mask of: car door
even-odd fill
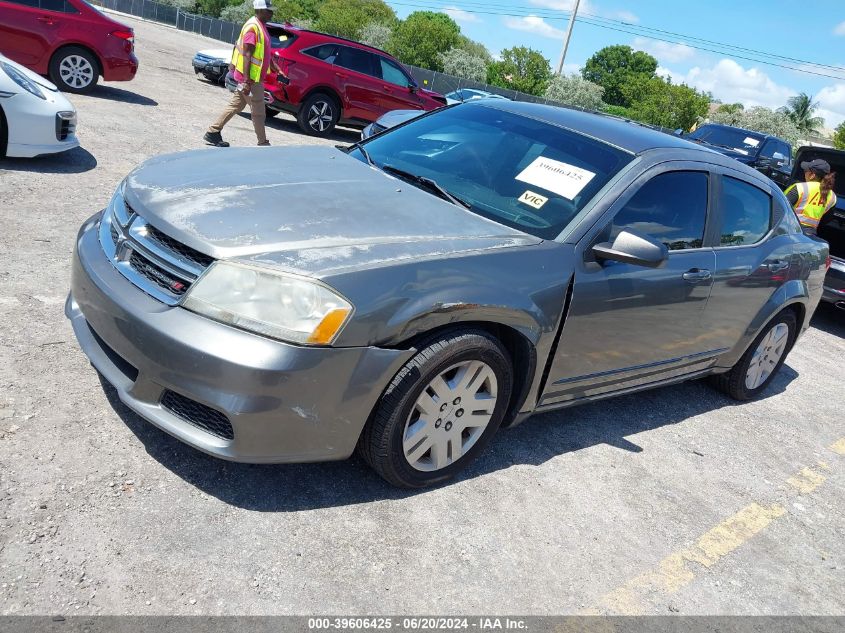
[[[780,196],[775,201],[768,186],[742,173],[722,167],[713,175],[715,188],[714,222],[719,241],[714,249],[716,260],[714,272],[714,283],[703,329],[711,333],[715,345],[722,348],[733,348],[744,335],[779,287],[800,275],[800,262],[793,253],[797,232],[780,225],[785,213],[791,213]]]
[[[665,163],[648,171],[624,192],[595,227],[578,243],[578,261],[568,310],[540,406],[554,404],[621,390],[695,372],[710,363],[716,352],[701,326],[711,289],[711,276],[715,261],[713,249],[708,246],[708,209],[712,196],[709,173],[698,163]],[[622,229],[632,229],[662,241],[669,249],[668,259],[659,268],[648,268],[631,264],[598,260],[592,253],[592,246],[598,242],[611,241]]]
[[[418,94],[414,83],[396,63],[382,56],[376,56],[378,76],[381,81],[378,102],[378,107],[382,113],[400,109],[424,109],[421,97]]]
[[[62,20],[62,12],[42,9],[39,0],[0,0],[0,51],[14,61],[31,68],[46,70],[44,57],[52,48],[52,44]],[[63,7],[65,2],[59,2]],[[71,10],[75,11],[71,5]]]
[[[337,58],[335,62],[335,73],[338,78],[348,106],[344,113],[344,118],[351,118],[374,122],[382,112],[378,107],[379,87],[375,75],[375,56],[367,51],[349,46],[339,45]]]

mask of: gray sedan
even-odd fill
[[[828,250],[824,241],[805,236],[781,191],[760,173],[708,149],[629,123],[591,114],[505,100],[480,100],[432,113],[348,148],[312,147],[207,149],[153,158],[128,175],[104,211],[82,225],[75,247],[71,292],[65,308],[83,350],[128,407],[178,439],[220,458],[250,462],[289,462],[344,459],[357,449],[382,477],[399,486],[420,487],[449,479],[482,452],[500,426],[516,424],[532,414],[711,374],[714,385],[738,400],[754,399],[769,385],[808,323],[821,295]]]

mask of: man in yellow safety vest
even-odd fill
[[[218,147],[228,147],[229,143],[222,140],[221,131],[227,122],[244,108],[250,102],[251,116],[259,146],[271,145],[266,136],[265,124],[266,114],[264,100],[264,80],[270,66],[272,51],[270,47],[270,40],[265,25],[273,16],[273,8],[268,0],[254,0],[253,5],[255,16],[249,19],[243,26],[233,51],[230,68],[238,85],[229,103],[223,113],[208,129],[204,136],[205,142]]]
[[[787,198],[792,205],[805,232],[814,234],[823,215],[837,203],[837,197],[833,190],[835,173],[831,173],[830,165],[822,159],[815,159],[811,161],[801,163],[801,167],[805,173],[805,182],[798,182],[787,188],[785,192]]]

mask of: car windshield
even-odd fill
[[[704,125],[685,137],[692,140],[698,140],[714,146],[735,150],[747,155],[756,153],[765,137],[744,130],[733,128],[727,128]]]
[[[475,213],[530,234],[547,239],[556,238],[596,194],[634,156],[602,142],[539,120],[507,112],[477,102],[444,109],[384,133],[364,143],[365,152],[353,151],[352,155],[400,177],[400,171],[414,184],[437,195],[428,181],[432,181]],[[424,179],[415,181],[409,175]]]

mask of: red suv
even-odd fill
[[[61,91],[84,93],[93,89],[101,75],[105,81],[131,80],[137,72],[138,61],[134,54],[134,30],[108,17],[83,0],[0,0],[0,53],[42,75],[48,75]]]
[[[285,111],[296,115],[300,127],[307,133],[320,136],[328,135],[337,124],[363,128],[386,112],[399,109],[433,110],[446,104],[445,98],[437,93],[420,88],[403,66],[386,52],[346,39],[284,25],[280,38],[281,47],[273,49],[285,77],[269,76],[264,84],[269,96],[267,105],[270,115],[275,111]]]

